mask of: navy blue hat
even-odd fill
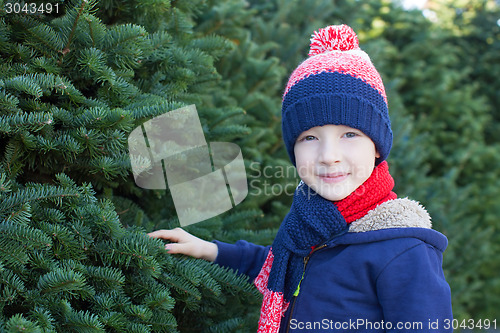
[[[313,127],[331,124],[336,125],[343,125],[358,129],[371,138],[380,156],[376,161],[376,166],[386,159],[391,149],[393,136],[388,112],[387,99],[382,79],[366,53],[360,49],[357,37],[354,31],[346,25],[332,26],[321,29],[312,36],[309,57],[295,69],[289,80],[283,96],[282,111],[282,128],[284,141],[291,160],[295,166],[294,144],[297,138],[301,133]]]

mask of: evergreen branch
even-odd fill
[[[22,75],[32,81],[37,83],[42,89],[42,92],[46,92],[49,93],[54,88],[56,80],[56,75],[48,73],[30,73],[32,74]]]
[[[147,272],[154,276],[162,272],[158,263],[144,245],[135,243],[131,240],[124,239],[113,242],[107,241],[99,243],[96,247],[96,251],[101,257],[106,264],[114,264],[118,263],[126,268],[133,266],[143,269],[144,274]]]
[[[151,34],[150,33],[149,39],[151,42],[152,49],[152,53],[153,55],[154,51],[160,50],[166,47],[168,47],[172,40],[172,36],[166,31],[158,31]]]
[[[55,257],[59,259],[65,259],[82,260],[86,259],[86,255],[84,246],[78,240],[73,232],[69,228],[59,224],[54,224],[43,221],[40,224],[40,229],[48,235],[52,236],[52,252]]]
[[[23,163],[21,161],[20,156],[22,156],[21,149],[21,145],[17,144],[12,140],[7,143],[5,147],[5,152],[3,160],[1,163],[2,169],[6,171],[6,173],[10,179],[14,179],[23,167]],[[1,209],[0,211],[0,217],[1,215]]]
[[[152,105],[140,106],[129,105],[126,109],[130,111],[134,118],[135,119],[142,119],[157,116],[165,113],[169,111],[178,109],[182,107],[186,106],[186,104],[178,103],[174,103],[166,101],[156,104]]]
[[[119,312],[115,311],[107,311],[107,312],[99,316],[99,320],[107,327],[112,329],[114,333],[115,332],[133,332],[127,328],[128,320],[125,315]]]
[[[40,42],[50,50],[56,51],[60,50],[63,45],[63,43],[59,36],[52,27],[45,25],[39,24],[27,30],[32,34],[32,36],[36,37],[39,42]],[[40,48],[39,50],[46,53],[46,49]]]
[[[76,221],[76,219],[70,227],[80,242],[80,246],[83,250],[87,251],[93,242],[94,240],[92,236],[92,232],[91,228],[87,226],[81,221]]]
[[[61,151],[66,161],[73,163],[76,159],[78,154],[79,154],[83,151],[83,147],[71,136],[66,134],[61,134],[63,135],[58,136],[55,141],[57,149]]]
[[[52,106],[49,111],[53,114],[54,120],[55,122],[62,125],[64,127],[73,127],[74,117],[72,113],[65,109],[57,106]]]
[[[116,241],[121,239],[127,234],[117,215],[113,205],[109,200],[103,200],[98,203],[89,202],[90,204],[83,205],[73,207],[71,214],[74,216],[73,223],[79,222],[76,226],[85,223],[84,227],[91,229],[92,233],[97,240],[105,240],[112,239]],[[78,228],[84,238],[90,241],[92,236],[84,229]],[[90,200],[84,200],[88,202]]]
[[[116,268],[108,267],[90,266],[86,266],[86,274],[91,282],[99,285],[103,290],[110,289],[117,289],[123,286],[125,282],[125,277],[120,269]]]
[[[68,53],[70,52],[70,48],[69,48],[72,41],[73,37],[75,33],[76,28],[81,15],[82,15],[84,7],[87,2],[86,0],[83,0],[76,18],[75,19],[74,23],[67,41],[66,45],[62,51],[61,52],[63,57]],[[61,57],[60,62],[62,59]]]
[[[76,311],[71,311],[65,314],[66,322],[64,326],[70,328],[76,332],[83,333],[102,333],[106,332],[103,323],[100,321],[98,316],[88,311],[82,311],[74,312]]]
[[[98,131],[91,128],[87,128],[90,126],[81,126],[76,130],[75,137],[81,144],[89,153],[90,157],[94,157],[102,155],[103,153],[101,146],[103,139],[103,135]]]
[[[58,209],[54,208],[42,207],[38,207],[34,210],[38,220],[41,220],[57,224],[64,224],[66,221],[66,217],[64,213]]]
[[[178,331],[174,329],[178,328],[177,327],[177,322],[175,317],[169,312],[163,310],[159,311],[155,307],[152,318],[147,323],[152,326],[154,332],[170,332],[174,333]]]
[[[67,79],[62,77],[56,77],[55,87],[56,91],[62,95],[65,95],[69,97],[72,102],[77,103],[82,103],[86,101],[86,97]]]
[[[22,16],[19,22],[29,35],[35,38],[37,42],[41,43],[45,47],[37,47],[38,51],[39,51],[47,55],[47,50],[51,50],[55,51],[59,50],[62,46],[62,42],[59,37],[59,35],[55,32],[53,28],[46,25],[42,25],[38,20],[36,20],[28,15]],[[27,62],[34,56],[35,50],[31,48],[29,48],[31,56],[27,58]],[[36,43],[31,43],[31,45],[36,45]]]
[[[18,295],[17,291],[8,286],[4,286],[2,292],[1,290],[0,299],[0,306],[4,306],[3,305],[12,303],[18,296]]]
[[[188,295],[192,297],[197,300],[201,300],[201,294],[199,290],[189,282],[182,278],[181,276],[171,273],[164,272],[161,276],[161,280],[168,285],[170,285],[180,293],[180,294],[184,296]]]
[[[78,59],[78,63],[81,70],[86,70],[85,74],[90,77],[94,75],[102,73],[106,67],[106,54],[102,51],[93,47],[92,48],[88,48],[80,51]]]
[[[210,129],[213,129],[219,125],[223,122],[233,117],[237,116],[246,115],[246,111],[240,108],[235,108],[237,109],[231,109],[227,110],[223,109],[221,115],[210,121]]]
[[[202,286],[206,288],[215,295],[218,296],[222,293],[221,287],[218,283],[205,269],[210,267],[210,263],[191,258],[182,258],[177,262],[178,264],[177,269],[187,278],[196,286]]]
[[[113,157],[103,156],[94,159],[91,163],[93,170],[90,171],[90,173],[96,173],[100,172],[104,175],[105,179],[110,180],[118,176],[127,176],[130,171],[130,163],[127,156],[117,156]]]
[[[229,53],[236,45],[225,37],[218,35],[214,34],[210,34],[203,37],[194,39],[190,44],[191,47],[195,49],[199,49],[206,53],[208,53],[216,60],[221,57]]]
[[[4,286],[8,286],[11,289],[17,292],[22,294],[25,290],[25,286],[24,283],[18,275],[12,271],[8,269],[2,269],[0,272],[0,284]]]
[[[52,246],[52,241],[46,234],[39,230],[29,226],[25,225],[18,224],[14,222],[9,221],[5,221],[0,224],[0,231],[5,239],[10,239],[16,241],[18,241],[21,247],[29,249],[46,249]]]
[[[54,326],[54,319],[49,311],[41,307],[37,306],[30,312],[31,317],[35,319],[36,319],[37,323],[42,326],[43,330],[42,332],[50,332],[55,331]]]
[[[29,259],[30,269],[35,270],[41,269],[40,270],[45,272],[50,271],[57,268],[57,262],[53,258],[53,254],[49,252],[35,251],[29,251]]]
[[[125,313],[129,315],[129,316],[142,322],[147,322],[152,316],[153,315],[152,310],[145,306],[144,305],[128,304],[124,309]]]
[[[3,216],[15,207],[24,203],[34,201],[58,199],[60,200],[64,198],[71,197],[79,197],[80,193],[76,189],[62,188],[58,187],[49,185],[39,185],[41,186],[36,186],[25,188],[13,193],[8,197],[7,197],[0,202],[0,216],[4,215]]]
[[[207,333],[228,332],[233,332],[238,328],[242,328],[244,321],[240,318],[231,318],[224,321],[216,323],[216,324],[206,328],[203,332]]]
[[[228,268],[221,268],[216,265],[207,265],[206,269],[214,279],[220,283],[224,288],[224,292],[229,292],[233,294],[239,293],[243,293],[247,297],[251,299],[257,299],[261,297],[257,289],[253,285],[248,282],[248,278],[242,274],[238,274],[234,271]]]
[[[17,112],[19,113],[9,115],[4,117],[1,117],[2,121],[8,122],[11,128],[13,128],[9,134],[17,133],[23,130],[35,131],[39,131],[44,127],[53,123],[53,118],[51,114],[46,112],[33,112],[29,113],[25,112]]]
[[[39,84],[27,76],[21,75],[5,80],[4,83],[5,88],[9,88],[34,96],[35,98],[39,98],[43,95],[42,89]]]
[[[4,116],[0,116],[0,133],[4,133],[6,134],[10,132],[11,128],[9,124],[6,120]]]
[[[0,255],[1,261],[9,267],[14,267],[18,268],[24,266],[28,261],[28,257],[24,249],[20,247],[18,242],[14,241],[8,239],[0,238]]]
[[[63,292],[75,295],[79,292],[84,291],[87,287],[85,277],[80,273],[72,270],[56,269],[40,277],[38,282],[37,287],[41,292],[43,294],[57,293],[58,292],[63,291]]]
[[[132,321],[129,320],[127,323],[127,327],[125,330],[126,332],[143,333],[151,333],[151,329],[149,325],[147,325],[139,323]],[[177,332],[175,331],[173,331],[173,333]]]
[[[211,140],[223,141],[227,139],[230,140],[235,138],[233,137],[242,137],[246,135],[250,134],[251,130],[247,127],[243,125],[239,125],[235,124],[236,125],[231,125],[224,127],[217,127],[213,130],[207,134],[207,140]]]
[[[128,41],[134,40],[140,37],[144,37],[147,35],[147,31],[141,26],[133,24],[125,24],[119,25],[114,27],[108,31],[109,40],[103,49],[103,51],[113,49],[124,43]]]
[[[33,59],[33,66],[35,70],[41,69],[49,74],[57,75],[60,73],[61,69],[62,68],[58,67],[56,62],[54,59],[45,57],[42,57],[44,56]]]
[[[41,328],[33,322],[23,317],[23,314],[16,314],[10,318],[5,324],[5,328],[7,332],[41,332]]]
[[[89,32],[90,37],[92,41],[92,47],[95,48],[96,44],[94,31],[92,23],[93,23],[93,20],[88,19],[85,21],[87,21]]]
[[[2,110],[2,112],[8,111],[11,112],[16,112],[20,110],[18,106],[20,102],[18,98],[14,96],[7,92],[2,88],[0,91],[0,107]]]
[[[11,192],[11,188],[12,184],[10,179],[7,179],[7,175],[6,174],[2,172],[0,175],[0,199],[2,199],[4,195],[5,194]]]
[[[174,308],[175,304],[175,299],[170,296],[170,292],[163,285],[159,285],[154,288],[147,288],[147,294],[144,300],[145,304],[152,309],[157,310],[161,309],[163,311],[170,311]]]

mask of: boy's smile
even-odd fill
[[[348,173],[344,172],[335,172],[337,173],[333,173],[319,174],[320,179],[324,182],[327,183],[337,183],[341,182],[347,178],[348,177]]]
[[[375,165],[375,159],[380,156],[376,150],[375,145],[369,137],[359,130],[343,125],[327,125],[314,127],[301,133],[297,139],[294,148],[297,170],[301,179],[318,194],[330,201],[338,201],[344,199],[368,179],[372,173]]]

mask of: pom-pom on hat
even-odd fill
[[[330,124],[337,125],[345,125],[360,130],[372,139],[380,155],[376,162],[376,166],[386,159],[391,149],[393,136],[388,112],[387,99],[384,86],[381,78],[367,54],[359,48],[358,38],[354,31],[348,25],[334,25],[319,30],[312,35],[310,47],[309,57],[297,67],[290,77],[283,96],[282,111],[282,128],[284,141],[291,160],[295,166],[294,144],[297,138],[301,133],[313,127]]]

